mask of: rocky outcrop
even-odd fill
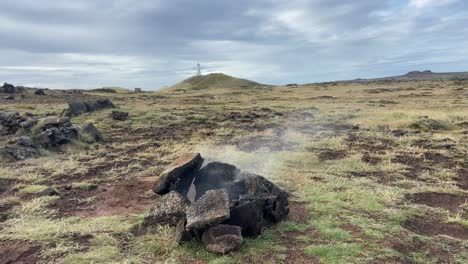
[[[14,112],[0,112],[0,135],[4,136],[9,135],[19,134],[19,136],[8,141],[0,148],[0,154],[4,159],[22,160],[40,155],[43,149],[48,149],[52,150],[56,147],[80,139],[87,143],[93,143],[100,142],[104,139],[98,129],[93,124],[87,124],[80,129],[74,126],[68,117],[48,117],[41,119],[29,113],[24,116]]]
[[[88,102],[82,102],[76,101],[70,102],[68,103],[69,107],[64,113],[65,116],[70,117],[77,116],[81,115],[85,113],[92,112],[100,110],[109,108],[113,108],[115,107],[112,102],[108,99],[97,99],[99,100]]]

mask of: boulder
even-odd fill
[[[209,190],[225,188],[228,184],[232,183],[240,171],[236,166],[225,163],[217,162],[210,162],[200,170],[197,174],[193,183],[196,191],[195,200],[199,198]]]
[[[77,101],[69,102],[69,108],[64,112],[65,116],[71,117],[74,116],[78,116],[85,113],[90,112],[92,112],[108,108],[113,108],[115,107],[112,102],[108,99],[97,99],[99,100],[88,102],[83,102]]]
[[[129,113],[128,112],[118,111],[112,111],[111,116],[114,120],[123,121],[127,120],[128,118]]]
[[[5,83],[4,83],[0,90],[0,92],[5,93],[15,93],[15,86],[11,84]]]
[[[187,229],[203,229],[217,224],[222,222],[230,217],[229,196],[225,189],[219,189],[217,190],[209,190],[201,197],[187,208]]]
[[[95,143],[97,142],[101,142],[104,140],[103,137],[100,132],[92,123],[87,123],[89,124],[86,124],[81,128],[79,132],[79,136],[80,140],[89,144]]]
[[[53,147],[65,144],[78,137],[78,129],[74,127],[71,123],[69,118],[65,117],[58,117],[52,118],[52,117],[44,120],[38,127],[38,131],[40,131],[33,139],[39,145],[45,147]]]
[[[230,209],[230,218],[223,222],[223,224],[234,225],[240,227],[242,231],[242,235],[248,237],[255,237],[259,236],[262,232],[265,225],[265,221],[263,217],[264,213],[263,210],[266,204],[263,199],[256,199],[252,196],[251,199],[243,199],[239,202],[232,205]]]
[[[38,89],[33,93],[36,95],[37,95],[41,96],[46,95],[45,92],[45,90],[43,89]]]
[[[34,126],[38,123],[39,119],[36,117],[31,117],[29,118],[28,118],[24,121],[19,124],[21,128],[26,129],[28,129]]]
[[[225,254],[232,251],[238,250],[242,246],[243,240],[241,233],[241,228],[237,226],[229,225],[219,225],[210,228],[203,233],[202,240],[205,246],[207,251],[214,253],[221,254]]]
[[[0,112],[0,136],[4,135],[8,135],[15,134],[20,127],[20,123],[26,121],[26,118],[21,116],[18,112]]]
[[[144,217],[144,225],[147,226],[159,224],[163,224],[176,225],[181,220],[185,221],[185,214],[188,204],[185,198],[178,193],[174,191],[158,198],[155,204],[148,214]]]
[[[2,97],[6,100],[14,100],[15,98],[15,96],[13,95],[10,95]]]
[[[163,172],[161,174],[157,179],[152,188],[153,191],[157,194],[162,195],[174,190],[180,193],[184,197],[186,197],[196,173],[203,163],[203,159],[199,153],[187,153],[176,160]]]

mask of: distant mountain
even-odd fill
[[[253,81],[238,78],[227,75],[219,73],[206,74],[208,75],[194,76],[189,78],[166,89],[167,90],[198,90],[221,89],[250,88],[262,87],[266,86]]]
[[[412,71],[405,74],[404,75],[388,77],[368,79],[356,79],[351,82],[364,82],[384,80],[439,80],[462,79],[468,79],[468,72],[456,72],[436,73],[429,70],[423,71]]]

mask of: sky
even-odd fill
[[[414,70],[431,70],[437,72],[468,71],[468,4],[466,0],[199,0],[63,0],[0,0],[0,81],[27,86],[54,88],[94,88],[106,86],[140,87],[146,90],[155,90],[171,85],[195,74],[198,61],[204,74],[218,72],[269,84],[304,83],[399,75]]]

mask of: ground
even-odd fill
[[[106,143],[89,145],[76,143],[38,158],[0,164],[0,263],[348,263],[468,263],[468,252],[468,81],[442,81],[378,81],[366,83],[332,83],[297,86],[217,89],[135,93],[124,91],[115,94],[103,93],[77,94],[46,90],[47,95],[40,97],[29,94],[14,101],[1,101],[0,111],[32,112],[42,114],[49,112],[62,113],[69,98],[89,99],[99,97],[109,97],[117,107],[131,114],[128,121],[115,121],[109,118],[110,109],[72,118],[73,124],[94,123],[106,138]],[[143,228],[140,223],[156,197],[150,190],[153,181],[166,166],[179,155],[190,151],[199,151],[205,158],[233,163],[242,169],[260,173],[292,193],[289,218],[283,222],[269,227],[259,238],[247,240],[240,251],[223,256],[209,254],[197,240],[180,246],[173,242],[174,227],[166,226]],[[50,185],[60,193],[55,196],[40,196],[41,192]]]

